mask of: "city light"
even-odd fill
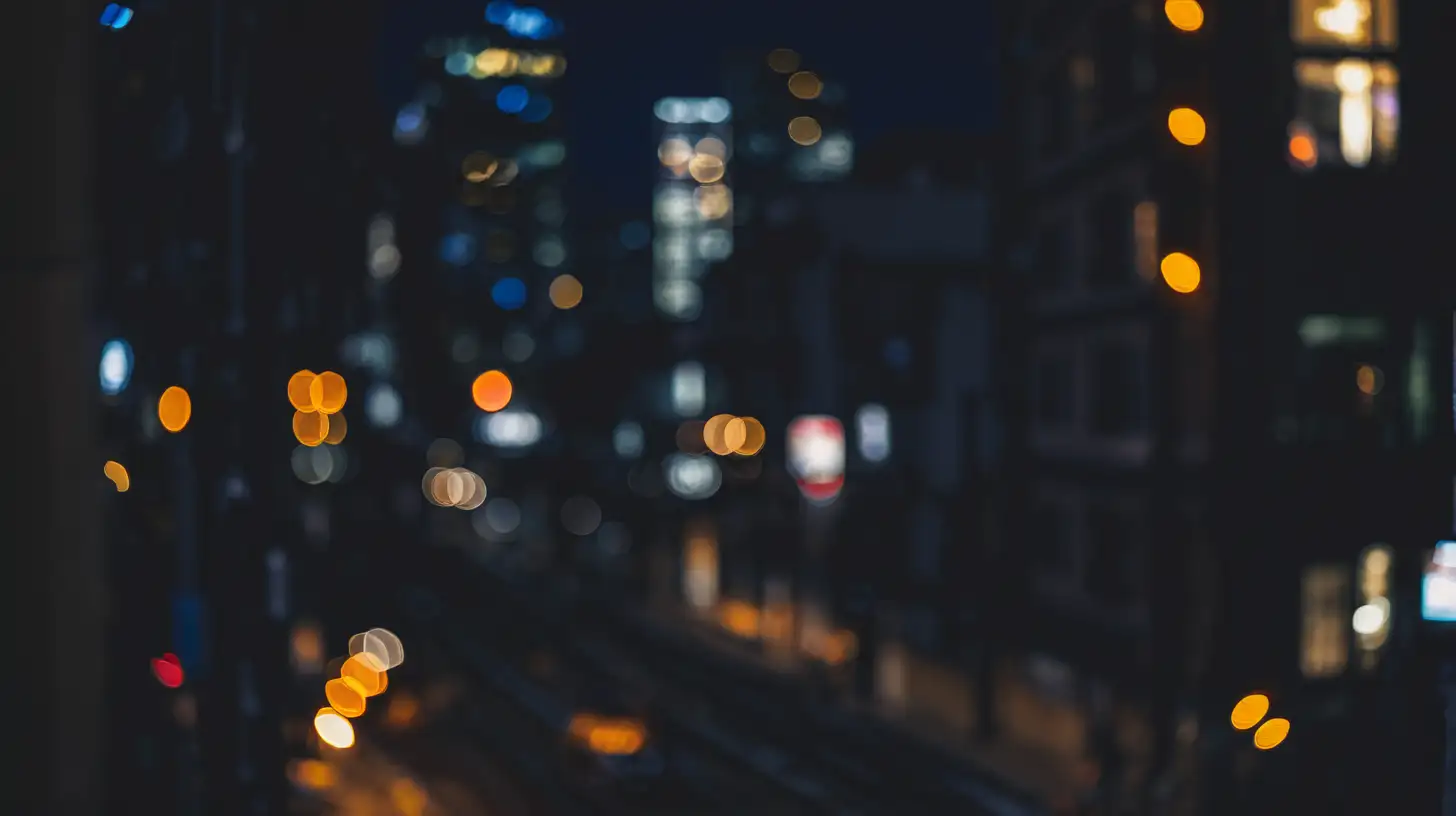
[[[794,477],[804,497],[814,503],[829,503],[836,499],[843,487],[845,458],[843,425],[836,418],[827,416],[800,416],[790,423],[787,436],[787,463],[790,474]]]
[[[1191,32],[1201,29],[1204,22],[1204,11],[1198,0],[1167,0],[1164,7],[1167,18],[1174,27],[1182,31]]]
[[[613,447],[618,456],[625,459],[637,458],[642,454],[645,442],[644,431],[638,423],[624,421],[616,426],[613,432]]]
[[[526,286],[520,279],[512,277],[499,279],[492,287],[491,296],[494,303],[501,308],[510,311],[518,310],[524,306],[527,298]]]
[[[171,386],[164,391],[158,402],[158,418],[163,428],[169,432],[176,433],[184,429],[192,417],[192,401],[189,393],[184,389],[178,386]]]
[[[130,478],[127,469],[116,461],[108,460],[103,467],[103,473],[113,484],[118,493],[123,493],[128,491],[130,487]]]
[[[1260,750],[1269,750],[1284,742],[1290,731],[1291,726],[1289,720],[1281,718],[1274,718],[1267,721],[1257,729],[1254,735],[1254,746]]]
[[[690,417],[699,414],[703,409],[706,399],[706,375],[702,364],[694,362],[683,362],[676,365],[672,372],[671,385],[672,410],[681,417]]]
[[[888,458],[890,451],[890,422],[888,410],[883,405],[869,404],[861,407],[856,414],[857,444],[860,455],[865,461],[875,463],[881,462]]]
[[[314,724],[316,733],[323,742],[331,747],[338,749],[347,749],[355,745],[355,734],[352,724],[340,713],[329,707],[319,709],[315,717]]]
[[[131,8],[112,3],[105,7],[100,17],[99,21],[102,26],[115,30],[119,30],[126,27],[134,17],[134,12]]]
[[[1204,141],[1206,134],[1206,122],[1198,112],[1190,108],[1181,107],[1173,109],[1169,114],[1167,121],[1169,132],[1178,143],[1188,146],[1195,146],[1200,144]]]
[[[99,367],[99,380],[102,393],[109,396],[118,394],[126,388],[131,379],[134,362],[133,352],[129,344],[123,339],[111,339],[103,345]]]
[[[158,658],[151,659],[151,669],[154,676],[160,684],[169,689],[179,688],[184,682],[185,674],[179,658],[174,653],[167,653]]]
[[[1233,708],[1230,719],[1233,727],[1238,730],[1249,730],[1259,723],[1267,714],[1270,708],[1270,700],[1265,694],[1256,693],[1243,697]]]
[[[1181,294],[1188,294],[1197,290],[1201,282],[1201,270],[1199,264],[1192,258],[1183,252],[1174,252],[1165,256],[1160,265],[1162,277],[1170,289]]]
[[[482,416],[477,419],[476,436],[478,440],[498,448],[515,449],[530,447],[540,441],[543,434],[543,424],[539,416],[529,411],[510,409]]]
[[[790,76],[787,83],[788,89],[793,96],[802,100],[812,100],[819,97],[823,89],[823,83],[814,73],[806,71],[799,71]]]
[[[700,123],[719,124],[728,121],[731,117],[732,106],[726,99],[715,97],[701,99],[670,97],[659,100],[654,107],[655,114],[660,121],[673,124],[693,124]]]
[[[779,48],[770,52],[767,58],[767,64],[774,72],[782,74],[790,74],[798,70],[801,63],[800,56],[793,49]]]
[[[664,474],[669,491],[680,498],[688,500],[700,500],[708,498],[715,494],[721,485],[722,473],[716,462],[709,457],[683,453],[673,453],[664,460]]]
[[[822,130],[819,124],[814,118],[807,116],[799,116],[791,120],[788,125],[787,131],[790,138],[793,142],[801,146],[811,146],[818,142],[822,135]]]
[[[395,388],[388,384],[380,383],[370,388],[365,397],[365,415],[370,424],[379,428],[388,428],[397,425],[401,418],[403,405],[399,395]]]
[[[472,398],[477,407],[486,412],[497,412],[509,405],[513,392],[513,385],[510,379],[505,373],[498,370],[490,370],[479,375],[472,384]]]

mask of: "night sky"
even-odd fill
[[[566,26],[567,84],[560,112],[569,118],[574,199],[587,204],[646,209],[655,164],[651,104],[663,95],[704,96],[718,94],[720,57],[725,50],[792,48],[804,55],[804,67],[846,87],[854,136],[863,145],[887,131],[903,127],[983,128],[991,123],[993,103],[993,24],[986,0],[963,0],[949,21],[926,5],[885,3],[881,15],[870,11],[877,5],[752,0],[712,3],[658,0],[618,2],[568,1],[541,6],[558,11]],[[482,0],[389,0],[381,65],[385,102],[395,107],[414,92],[413,57],[428,36],[485,32]]]

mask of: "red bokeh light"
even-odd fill
[[[179,660],[175,654],[167,653],[161,657],[153,659],[151,668],[155,677],[163,686],[174,689],[180,687],[184,681],[185,674]]]

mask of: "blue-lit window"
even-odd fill
[[[492,299],[500,308],[508,310],[516,310],[521,308],[525,305],[527,294],[526,285],[518,278],[502,278],[492,286],[491,295]]]
[[[497,107],[503,112],[510,114],[519,114],[528,106],[531,97],[529,92],[525,87],[518,85],[507,85],[500,90],[496,97]]]
[[[113,3],[107,5],[101,14],[99,22],[103,26],[116,30],[126,27],[134,16],[134,11],[130,8]]]

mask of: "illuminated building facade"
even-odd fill
[[[1024,542],[1024,592],[1006,597],[1027,622],[1016,650],[1055,664],[1067,691],[1042,695],[1069,725],[1065,752],[1091,757],[1105,774],[1096,796],[1113,809],[1146,795],[1175,812],[1261,813],[1294,803],[1337,810],[1389,807],[1374,788],[1429,792],[1438,769],[1368,757],[1366,745],[1395,743],[1402,724],[1351,707],[1415,680],[1419,569],[1451,524],[1450,467],[1436,464],[1452,439],[1446,348],[1452,281],[1419,271],[1441,232],[1423,202],[1437,199],[1453,165],[1443,123],[1422,111],[1452,74],[1450,45],[1430,32],[1450,25],[1450,9],[1393,0],[1291,0],[1275,3],[1137,0],[1084,8],[1057,2],[1006,4],[1005,148],[1001,182],[1008,208],[998,289],[1009,355],[1003,381],[1016,495],[1008,536]],[[1228,720],[1232,702],[1253,689],[1268,689],[1295,727],[1288,743],[1260,757]]]

